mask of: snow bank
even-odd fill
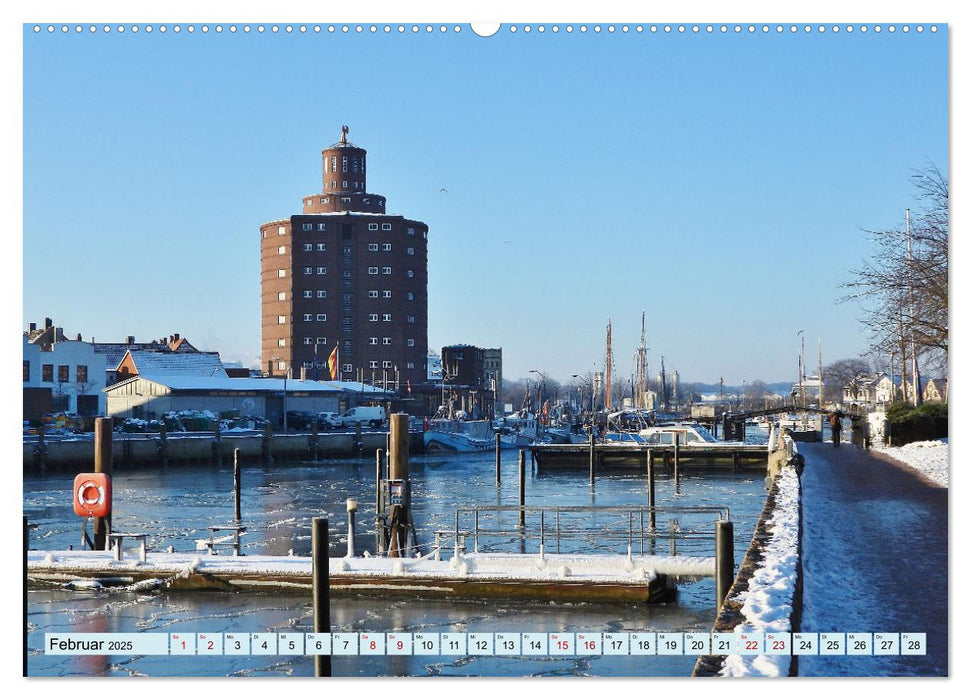
[[[741,612],[747,621],[735,627],[735,633],[750,632],[760,633],[773,632],[790,632],[793,601],[799,566],[799,517],[800,485],[796,470],[785,467],[776,480],[778,487],[772,519],[766,523],[771,535],[763,551],[763,559],[750,580],[747,589],[731,599],[741,603]],[[720,672],[720,676],[787,676],[791,656],[761,654],[756,656],[731,655],[726,657]]]
[[[871,451],[883,453],[911,467],[936,483],[945,487],[949,487],[949,455],[947,439],[909,443],[900,447],[873,446]]]

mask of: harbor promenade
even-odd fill
[[[947,676],[948,668],[948,489],[931,483],[904,465],[846,443],[835,449],[830,443],[802,443],[798,446],[807,463],[803,475],[803,609],[801,629],[813,632],[922,632],[927,634],[927,653],[923,656],[802,656],[799,660],[799,676]]]

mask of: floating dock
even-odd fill
[[[329,564],[330,590],[335,595],[386,596],[480,600],[485,599],[574,602],[649,603],[666,602],[675,595],[673,576],[706,577],[715,576],[715,557],[671,556],[496,554],[460,554],[447,560],[375,557],[331,558]],[[127,554],[119,561],[113,551],[29,551],[27,559],[28,585],[92,589],[111,587],[140,591],[155,590],[288,591],[311,593],[312,586],[312,558],[289,556],[230,556],[188,553],[163,553]]]
[[[659,466],[673,467],[676,459],[679,468],[737,471],[742,470],[765,470],[769,453],[767,445],[741,445],[709,443],[684,445],[680,447],[655,445],[613,444],[594,444],[592,457],[595,470],[647,470],[650,461],[655,468]],[[580,444],[553,444],[549,445],[533,445],[529,449],[535,459],[538,470],[577,469],[589,469],[591,462],[591,446]]]

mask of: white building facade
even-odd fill
[[[23,336],[23,385],[25,389],[51,389],[51,408],[53,412],[73,413],[88,416],[105,416],[106,401],[104,392],[106,365],[104,356],[94,352],[92,344],[79,341],[63,341],[55,343],[48,348],[31,343]]]

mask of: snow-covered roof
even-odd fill
[[[182,374],[200,376],[227,376],[217,352],[157,352],[149,350],[134,350],[128,352],[133,362],[138,374],[154,374],[171,375]]]
[[[287,392],[335,393],[343,392],[348,393],[383,394],[390,396],[393,392],[357,382],[303,381],[296,379],[213,376],[202,376],[183,374],[144,373],[115,385],[111,389],[139,379],[152,382],[174,390],[188,391],[199,390],[218,391],[283,392],[285,387]]]

